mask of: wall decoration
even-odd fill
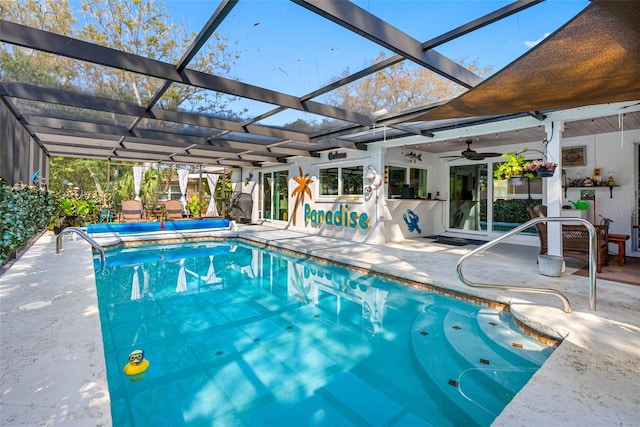
[[[299,176],[293,178],[297,185],[293,190],[291,195],[295,197],[294,208],[292,214],[292,221],[293,225],[296,225],[297,210],[298,206],[304,204],[305,196],[312,198],[312,193],[310,187],[310,185],[314,182],[313,179],[309,178],[309,174],[303,174],[302,168],[299,166]]]
[[[417,161],[421,161],[421,154],[418,154],[412,151],[403,155],[409,161],[412,163],[416,163]]]
[[[580,199],[583,200],[595,200],[595,190],[586,190],[582,189],[584,190],[580,190]]]
[[[580,147],[562,148],[562,166],[582,166],[586,165],[586,146],[578,146]]]
[[[419,216],[416,214],[411,210],[407,210],[407,214],[403,214],[403,218],[409,232],[417,231],[420,235],[422,232],[418,224],[419,220]]]

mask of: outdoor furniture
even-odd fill
[[[99,217],[99,222],[102,223],[106,222],[108,223],[113,221],[113,216],[112,216],[110,208],[105,208],[104,206],[101,210]]]
[[[625,262],[625,256],[626,256],[625,252],[626,240],[630,239],[630,235],[616,234],[608,234],[608,242],[618,245],[617,257],[618,255],[618,266],[623,266]]]
[[[141,221],[143,218],[143,214],[144,210],[141,202],[137,200],[125,200],[121,202],[121,208],[120,219],[122,222],[137,221]]]
[[[589,262],[589,230],[583,225],[562,225],[562,256]],[[609,238],[607,225],[593,225],[596,229],[597,242],[596,249],[596,271],[601,272],[603,265],[608,265],[608,244]],[[540,254],[547,254],[548,246],[547,223],[541,222],[535,225],[540,241]],[[538,206],[534,207],[528,206],[527,210],[532,218],[545,217],[547,212],[546,206]]]
[[[169,200],[164,203],[165,205],[165,220],[169,221],[174,220],[178,220],[183,218],[183,208],[181,200]]]
[[[161,221],[164,219],[164,207],[161,205],[154,205],[156,206],[152,206],[145,208],[145,215],[148,220],[152,220],[150,219]]]

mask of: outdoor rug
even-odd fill
[[[609,261],[609,266],[603,266],[601,273],[596,273],[596,278],[599,280],[607,280],[640,286],[640,258],[626,257],[626,263],[622,266],[617,266],[617,256],[612,256]],[[588,266],[585,266],[572,274],[584,277],[588,277]]]
[[[446,245],[455,246],[476,245],[480,245],[486,243],[485,241],[481,240],[469,239],[465,238],[442,236],[427,236],[425,237],[434,240],[438,243]]]

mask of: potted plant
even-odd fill
[[[531,172],[525,172],[526,168],[529,166],[530,162],[525,160],[524,152],[528,151],[526,148],[519,152],[511,152],[502,154],[502,157],[506,158],[506,161],[498,164],[494,172],[494,178],[499,179],[509,179],[511,185],[521,185],[523,181],[524,177],[532,178],[535,175]]]
[[[545,161],[547,160],[533,160],[523,169],[524,173],[530,173],[538,177],[551,177],[555,172],[557,165],[556,163]]]

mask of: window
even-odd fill
[[[363,185],[363,166],[348,166],[325,168],[319,169],[319,196],[325,196],[358,195],[362,195],[364,190]]]
[[[407,186],[413,190],[414,197],[421,198],[427,198],[427,169],[410,168],[393,166],[386,166],[386,174],[388,178],[388,198],[402,198],[402,188]]]
[[[504,180],[494,179],[493,182],[492,216],[491,215],[492,223],[491,230],[495,232],[506,232],[531,219],[526,207],[530,205],[537,205],[542,204],[542,178],[524,179],[521,185],[512,185],[509,180]],[[536,232],[534,226],[522,232],[533,234]],[[493,163],[493,168],[494,174],[500,163]],[[487,217],[487,212],[483,212],[483,220],[486,221]]]
[[[158,200],[180,200],[182,196],[181,190],[179,185],[171,185],[167,188],[168,192],[162,192],[158,194]]]
[[[338,187],[338,181],[339,171],[337,167],[335,168],[328,168],[319,170],[319,195],[338,195],[339,188]]]
[[[353,166],[351,167],[345,167],[341,168],[342,184],[342,195],[363,195],[363,166]]]

